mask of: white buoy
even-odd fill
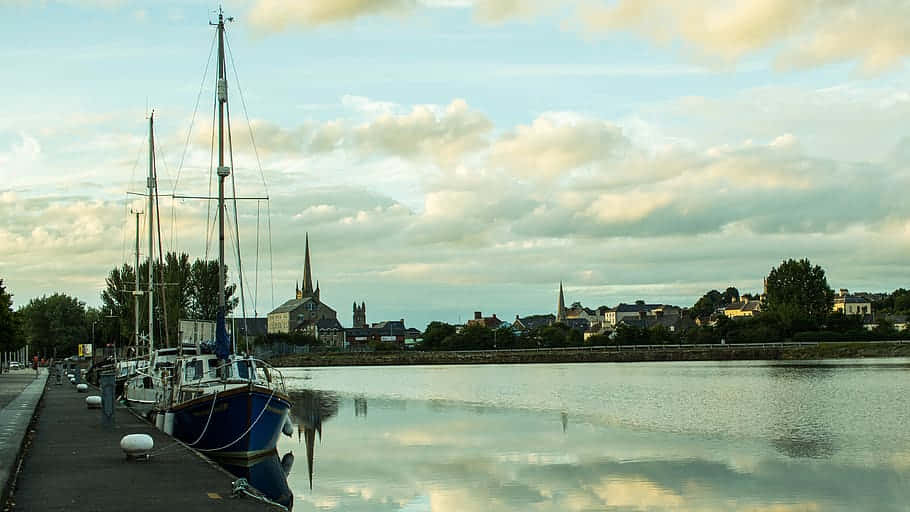
[[[82,393],[87,392],[88,388],[87,384],[83,383],[81,383],[76,385],[76,388],[78,392]]]
[[[282,428],[282,434],[283,432],[286,436],[291,437],[292,436],[294,432],[294,428],[289,418],[286,418],[286,420]]]
[[[102,398],[96,395],[92,395],[85,398],[87,408],[92,409],[96,409],[101,408]]]
[[[143,456],[147,456],[148,452],[152,450],[154,446],[154,442],[151,436],[147,434],[130,434],[123,437],[120,442],[120,446],[126,455],[128,459]]]

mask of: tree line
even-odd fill
[[[0,277],[0,351],[14,351],[28,344],[32,353],[44,358],[65,357],[76,354],[78,344],[93,343],[97,347],[110,344],[121,347],[131,344],[134,337],[134,304],[138,301],[140,312],[139,331],[144,334],[148,329],[148,262],[142,262],[138,269],[141,294],[134,294],[136,269],[128,263],[110,270],[105,281],[105,288],[101,293],[101,308],[87,307],[85,302],[62,292],[31,299],[28,303],[14,310],[13,298]],[[168,339],[173,347],[178,339],[178,319],[214,320],[217,314],[218,300],[218,261],[198,259],[191,262],[187,254],[167,253],[163,262],[154,262],[153,267],[155,286],[155,324],[156,346],[164,346]],[[236,285],[229,285],[225,291],[227,314],[234,310],[240,300],[234,296]]]
[[[488,349],[651,344],[707,344],[794,341],[855,341],[893,339],[901,337],[888,322],[879,319],[877,327],[870,331],[864,328],[862,317],[833,311],[834,292],[828,284],[824,269],[806,259],[790,259],[771,269],[767,277],[765,295],[742,294],[733,286],[722,291],[710,290],[684,311],[680,320],[672,329],[664,325],[642,327],[620,323],[613,332],[591,336],[585,340],[580,332],[560,323],[541,327],[517,334],[509,326],[493,330],[480,326],[467,326],[458,333],[455,326],[439,322],[429,324],[424,334],[421,350],[484,350]],[[910,291],[900,288],[883,300],[872,304],[876,314],[910,314]],[[732,319],[718,312],[724,307],[743,298],[762,301],[761,311],[757,316]]]

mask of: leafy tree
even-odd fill
[[[832,308],[834,294],[827,282],[824,271],[819,265],[813,266],[808,259],[797,260],[789,259],[771,270],[767,278],[767,291],[762,311],[775,316],[785,330],[790,334],[803,330],[816,330],[823,324]]]
[[[447,338],[456,334],[456,330],[455,326],[442,322],[434,321],[428,325],[423,335],[422,349],[427,350],[440,350],[443,346],[443,341]]]
[[[125,264],[121,267],[112,269],[106,279],[106,288],[101,292],[102,309],[106,312],[105,316],[111,316],[116,329],[116,335],[111,338],[104,339],[121,344],[126,340],[131,340],[135,331],[134,320],[134,302],[137,297],[132,293],[135,287],[135,273],[133,267]],[[148,311],[144,305],[140,302],[140,311]]]
[[[190,268],[189,284],[191,291],[191,296],[189,306],[189,314],[191,318],[206,320],[214,320],[217,316],[219,299],[218,297],[220,286],[218,279],[218,262],[214,260],[205,261],[197,259]],[[239,304],[239,299],[233,296],[237,285],[227,285],[225,291],[226,316]],[[227,279],[227,269],[225,269],[225,279]]]
[[[24,344],[24,340],[21,334],[18,315],[12,310],[12,294],[8,293],[3,285],[3,280],[0,278],[0,350],[5,351],[12,351],[18,349]]]
[[[693,317],[702,319],[710,317],[715,312],[718,307],[724,303],[723,295],[718,290],[710,290],[696,302],[690,311]]]
[[[77,343],[87,343],[91,334],[87,332],[85,321],[85,304],[77,299],[63,294],[55,293],[54,295],[33,299],[18,312],[22,315],[24,331],[34,353],[42,357],[48,357],[52,356],[61,357],[75,354]]]

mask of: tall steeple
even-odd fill
[[[564,300],[564,296],[562,283],[560,280],[560,284],[558,302],[556,320],[556,322],[560,323],[564,323],[566,320],[566,313]]]
[[[308,241],[308,233],[306,234],[305,251],[305,255],[304,274],[301,292],[303,296],[312,296],[314,292],[312,281],[312,275],[310,261],[310,257]]]

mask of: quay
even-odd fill
[[[3,480],[3,511],[125,511],[136,512],[172,510],[254,511],[277,510],[281,508],[245,496],[232,497],[232,484],[237,478],[200,454],[131,413],[125,406],[116,403],[113,426],[103,426],[101,410],[86,408],[85,397],[101,393],[90,385],[88,393],[79,393],[66,379],[59,386],[43,367],[37,379],[33,370],[0,374],[0,476]],[[149,459],[127,460],[119,445],[121,437],[135,433],[151,435],[155,443]]]

